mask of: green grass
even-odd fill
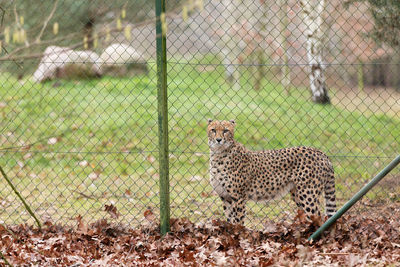
[[[151,208],[156,214],[159,203],[158,190],[158,172],[157,95],[155,66],[150,64],[150,73],[146,76],[138,76],[131,79],[102,78],[98,80],[49,82],[44,84],[33,84],[28,80],[22,83],[6,73],[0,76],[2,106],[0,110],[0,148],[10,148],[0,153],[0,163],[9,174],[15,184],[42,219],[51,218],[56,222],[69,223],[79,214],[89,221],[109,216],[104,210],[104,204],[115,204],[122,216],[118,220],[134,224],[142,220],[144,211]],[[208,149],[205,129],[207,118],[226,119],[235,119],[237,123],[236,138],[250,148],[258,150],[300,145],[313,146],[325,151],[333,160],[337,178],[338,199],[342,202],[348,198],[400,151],[400,118],[381,113],[349,111],[336,105],[316,105],[311,102],[308,88],[295,88],[288,97],[279,84],[265,80],[261,91],[252,90],[251,70],[244,69],[240,90],[235,91],[225,82],[223,66],[205,68],[201,65],[169,64],[168,69],[171,204],[172,217],[184,216],[197,220],[221,215],[221,203],[211,191],[208,178]],[[7,223],[32,222],[4,181],[0,179],[0,203],[2,207],[0,219]],[[275,216],[290,208],[286,202],[279,202],[266,208],[260,204],[251,205],[249,216],[252,222],[261,222],[266,215]],[[12,148],[34,143],[29,149]],[[331,96],[335,97],[336,88],[331,88]],[[373,191],[369,197],[375,198],[378,191]],[[210,58],[210,62],[214,63],[216,59]]]

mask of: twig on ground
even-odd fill
[[[14,233],[7,228],[7,227],[2,224],[0,224],[4,229],[5,230],[15,239],[17,239],[17,238]]]
[[[3,260],[6,266],[7,265],[12,267],[14,266],[10,264],[4,256],[2,252],[0,250],[0,256]]]
[[[81,197],[89,199],[98,199],[97,197],[85,194],[85,193],[75,190],[73,191],[81,196]]]
[[[350,255],[350,253],[349,253],[334,252],[330,253],[318,253],[318,255],[323,256],[343,256]]]
[[[20,194],[15,187],[11,182],[4,171],[2,167],[0,165],[0,171],[5,179],[6,179],[7,183],[8,183],[15,193],[17,195],[24,205],[26,209],[35,220],[39,228],[40,230],[41,228],[41,224],[40,222],[32,211],[31,209],[24,199]]]

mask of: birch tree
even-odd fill
[[[310,87],[312,94],[312,99],[315,103],[328,104],[330,103],[324,73],[324,68],[322,52],[323,48],[323,43],[322,41],[324,32],[322,28],[323,20],[323,15],[325,8],[325,0],[299,0],[306,29],[305,30],[307,54],[309,73]]]
[[[270,53],[267,46],[265,41],[267,37],[267,28],[269,21],[268,12],[270,11],[271,3],[269,0],[268,2],[262,1],[254,1],[253,5],[253,9],[251,11],[249,8],[250,13],[250,17],[255,18],[254,24],[262,40],[253,39],[254,53],[256,58],[255,59],[254,84],[254,89],[258,91],[261,87],[262,81],[265,77],[265,68],[266,58]],[[260,3],[256,6],[254,3]]]
[[[214,24],[213,24],[215,32],[220,32],[220,37],[217,43],[223,57],[223,63],[225,67],[225,72],[227,80],[232,83],[234,89],[240,89],[240,84],[239,82],[240,78],[240,74],[238,65],[238,61],[241,51],[239,42],[241,42],[237,33],[238,23],[240,16],[240,10],[239,5],[241,4],[240,0],[223,0],[219,2],[218,7],[220,11],[221,16],[217,18]]]
[[[289,21],[288,20],[288,0],[280,0],[280,8],[279,6],[280,15],[279,17],[281,22],[280,35],[280,41],[283,52],[283,56],[282,73],[282,84],[284,88],[287,95],[290,95],[290,83],[291,81],[289,65],[289,57],[288,55],[289,53],[288,48],[289,50],[288,41],[288,32],[287,34]]]

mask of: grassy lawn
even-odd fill
[[[154,64],[150,64],[151,72],[146,76],[140,76],[130,79],[103,78],[98,80],[49,82],[44,84],[33,84],[29,80],[19,81],[7,74],[0,75],[1,92],[0,96],[0,164],[8,173],[19,190],[43,220],[48,218],[61,223],[71,223],[79,213],[88,221],[110,216],[104,210],[104,204],[114,204],[122,215],[117,220],[133,224],[140,222],[146,209],[152,209],[156,214],[159,203],[158,191],[157,134],[157,90]],[[224,68],[219,66],[208,68],[200,64],[170,64],[169,69],[169,102],[171,209],[173,217],[188,217],[195,221],[214,216],[219,216],[222,212],[221,203],[211,190],[208,178],[208,148],[205,130],[207,118],[235,119],[237,123],[236,139],[251,148],[256,150],[302,145],[317,147],[326,152],[333,160],[337,178],[338,199],[342,203],[355,193],[365,181],[371,178],[400,152],[400,117],[364,108],[362,113],[352,106],[351,110],[341,105],[316,105],[311,102],[308,88],[295,88],[288,97],[280,85],[266,80],[261,91],[252,90],[251,70],[244,67],[240,90],[235,91],[223,80]],[[3,179],[0,179],[0,220],[9,223],[32,222]],[[253,225],[267,217],[293,211],[290,202],[283,201],[270,205],[250,204],[249,216]],[[370,199],[382,199],[395,189],[390,186],[380,187],[369,194]],[[334,99],[338,91],[331,87],[331,95]],[[29,149],[20,146],[32,144]]]

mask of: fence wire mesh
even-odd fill
[[[303,145],[315,147],[323,151],[332,159],[335,170],[338,206],[344,203],[400,152],[400,57],[398,43],[377,37],[374,7],[363,1],[344,6],[342,1],[306,0],[255,1],[239,0],[167,1],[164,29],[167,36],[167,55],[171,217],[187,217],[194,221],[223,217],[222,204],[210,185],[208,171],[207,118],[236,120],[236,139],[250,149],[261,150]],[[159,210],[156,55],[155,8],[153,1],[91,1],[43,0],[32,5],[31,1],[1,1],[0,58],[0,164],[42,221],[50,220],[57,223],[74,224],[79,214],[89,221],[105,218],[133,225],[139,224],[148,210],[157,215]],[[246,225],[260,228],[265,221],[295,215],[294,203],[288,197],[267,204],[249,202]],[[367,195],[356,208],[373,210],[382,205],[398,202],[400,198],[399,170],[395,170]],[[34,222],[2,178],[0,192],[1,221],[7,224]]]

